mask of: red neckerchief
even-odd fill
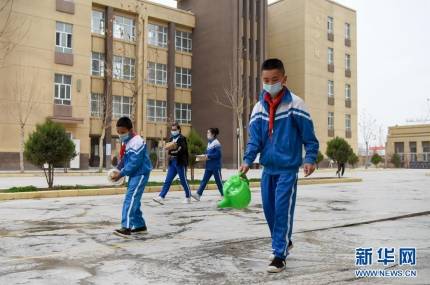
[[[125,153],[126,149],[126,143],[122,143],[121,146],[119,156],[120,154],[120,159],[121,161]],[[131,140],[135,135],[136,137],[136,133],[135,132],[131,132],[130,137]]]
[[[282,99],[284,95],[285,88],[281,88],[283,89],[278,93],[276,97],[272,99],[272,98],[270,94],[266,92],[264,96],[264,100],[268,103],[269,107],[269,137],[271,137],[273,132],[274,126],[274,122],[276,110]]]

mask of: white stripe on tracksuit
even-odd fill
[[[129,208],[127,212],[127,228],[130,228],[130,217],[131,209],[132,209],[135,197],[136,194],[141,184],[144,177],[144,175],[142,175],[140,180],[138,184],[134,190],[134,192],[132,196],[131,202],[130,203]]]
[[[289,200],[288,219],[288,230],[286,234],[286,247],[285,245],[284,255],[286,255],[286,254],[290,240],[289,241],[289,236],[292,229],[291,224],[291,215],[292,217],[291,210],[293,202],[292,200],[294,195],[295,191],[297,191],[297,186],[298,174],[296,174],[296,180],[292,187],[291,195],[290,196]]]

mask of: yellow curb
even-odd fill
[[[117,195],[125,193],[125,187],[118,187],[114,188],[85,189],[79,190],[74,189],[68,190],[57,190],[45,191],[29,192],[7,193],[0,193],[0,200],[31,199],[66,197],[90,196],[109,195]],[[301,185],[313,185],[320,184],[341,183],[360,182],[363,180],[359,178],[327,178],[323,179],[313,178],[305,178],[303,179],[299,179],[298,184]],[[155,193],[161,191],[161,186],[149,186],[145,188],[145,193]],[[172,185],[169,191],[183,191],[181,185]],[[250,188],[260,188],[260,182],[250,182]],[[216,184],[208,184],[206,188],[208,190],[216,190],[218,189]],[[190,185],[191,190],[197,190],[199,185]]]

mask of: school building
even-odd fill
[[[169,123],[177,120],[181,125],[186,136],[192,126],[204,139],[208,127],[218,127],[223,148],[223,167],[237,167],[241,162],[239,142],[240,134],[234,109],[225,106],[230,104],[225,92],[233,94],[233,101],[243,97],[242,121],[244,126],[243,135],[246,144],[248,119],[261,89],[260,66],[266,57],[277,57],[284,61],[287,71],[289,88],[306,102],[314,121],[316,132],[323,154],[328,140],[336,136],[345,137],[357,152],[357,87],[356,12],[329,0],[282,0],[269,5],[266,0],[178,0],[176,9],[142,0],[52,0],[36,1],[14,0],[10,26],[14,47],[0,65],[0,170],[19,169],[20,125],[24,114],[29,114],[25,126],[25,138],[35,129],[35,125],[47,119],[63,124],[76,145],[79,155],[70,164],[71,168],[85,169],[99,165],[100,157],[99,140],[103,138],[105,161],[108,167],[112,156],[117,154],[120,148],[115,130],[115,120],[121,116],[130,116],[135,123],[136,131],[147,139],[149,151],[157,152],[160,162],[164,161],[163,144],[169,134]]]
[[[413,168],[430,168],[430,124],[418,124],[414,125],[393,126],[388,128],[388,132],[386,146],[386,157],[389,161],[395,153],[398,155],[400,159],[402,167]]]
[[[50,0],[38,1],[14,0],[8,29],[16,34],[14,47],[1,64],[0,73],[0,170],[19,169],[20,119],[29,115],[25,125],[25,138],[35,129],[35,125],[48,119],[63,124],[75,144],[78,155],[70,164],[71,168],[85,169],[99,164],[99,139],[103,133],[107,164],[119,150],[118,138],[115,129],[115,120],[123,115],[133,118],[136,131],[147,139],[149,150],[160,150],[159,146],[167,136],[168,122],[177,121],[183,126],[183,132],[187,134],[191,126],[192,62],[192,32],[195,26],[195,16],[189,12],[145,1],[131,0]],[[26,165],[26,169],[30,169],[32,165]]]
[[[268,12],[268,57],[279,57],[285,64],[288,77],[288,86],[295,94],[303,98],[312,116],[317,136],[320,143],[320,150],[324,155],[327,141],[337,136],[346,139],[356,153],[358,152],[357,119],[357,47],[356,11],[329,0],[280,0],[269,5]]]

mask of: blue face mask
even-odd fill
[[[119,138],[121,142],[125,142],[129,137],[129,134],[127,133],[125,134],[121,134],[120,133]]]
[[[171,131],[171,135],[174,137],[178,136],[179,135],[179,131]]]
[[[276,96],[282,89],[283,87],[282,82],[278,82],[274,84],[269,84],[263,83],[263,89],[270,94],[272,98]]]

